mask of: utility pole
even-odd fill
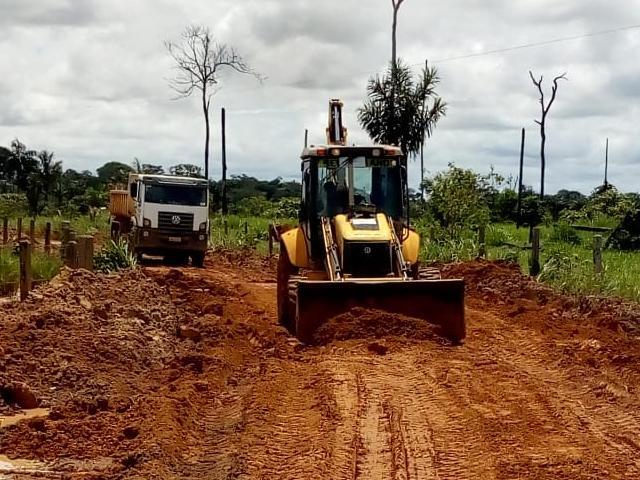
[[[304,148],[307,148],[308,144],[308,129],[305,129],[304,144]]]
[[[227,216],[228,210],[227,198],[226,177],[227,170],[226,155],[226,127],[225,108],[221,108],[221,118],[222,140],[222,183],[221,187],[222,207],[222,214]]]
[[[423,126],[420,153],[421,175],[421,181],[420,185],[421,195],[421,199],[424,200],[424,157],[425,130]],[[425,116],[426,100],[426,95],[423,99],[422,109],[422,113],[423,117]],[[425,60],[425,72],[428,68],[428,60]]]
[[[605,161],[605,167],[604,186],[607,187],[608,185],[608,158],[609,144],[609,140],[607,137],[606,142]]]
[[[519,168],[518,186],[517,209],[517,227],[520,227],[522,222],[521,219],[522,195],[523,185],[523,168],[524,158],[525,136],[525,128],[522,128],[521,137],[520,159]]]

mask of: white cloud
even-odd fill
[[[166,80],[172,75],[172,65],[162,41],[176,38],[188,23],[208,25],[221,41],[232,43],[257,70],[269,78],[261,85],[251,78],[227,74],[213,102],[212,175],[219,175],[219,107],[228,108],[228,145],[230,174],[246,173],[264,178],[297,178],[304,128],[308,128],[311,142],[323,141],[328,98],[343,97],[351,141],[366,142],[366,135],[358,128],[355,112],[363,100],[368,76],[385,68],[390,54],[390,3],[386,0],[329,0],[321,3],[302,0],[151,0],[98,2],[86,0],[0,0],[0,144],[7,145],[16,136],[32,148],[53,150],[72,169],[94,169],[110,159],[128,162],[135,156],[148,164],[201,163],[204,127],[197,99],[174,101]],[[562,83],[549,118],[547,191],[572,187],[587,192],[601,181],[605,136],[611,139],[611,180],[625,190],[637,190],[636,172],[640,174],[640,148],[635,130],[640,118],[637,51],[640,47],[640,29],[620,32],[491,55],[437,63],[443,80],[438,91],[451,107],[427,147],[427,167],[432,173],[452,162],[486,172],[492,164],[504,174],[517,173],[520,128],[527,127],[527,163],[525,182],[538,187],[538,137],[534,120],[539,114],[536,92],[528,77],[528,69],[548,80],[565,70],[570,81]],[[640,0],[613,3],[603,0],[581,0],[509,2],[505,0],[452,0],[448,2],[405,1],[399,15],[398,53],[412,64],[565,37],[634,24]]]

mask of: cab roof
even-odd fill
[[[400,147],[390,145],[373,145],[363,146],[353,145],[351,146],[326,144],[324,145],[311,145],[304,148],[301,157],[303,159],[321,157],[359,156],[390,157],[395,157],[404,156]]]
[[[129,177],[129,183],[135,180],[140,180],[147,183],[168,184],[191,185],[199,185],[208,186],[208,181],[203,178],[188,177],[167,175],[141,174],[133,173]]]

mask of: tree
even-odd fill
[[[130,166],[120,162],[113,161],[105,164],[97,169],[98,179],[104,184],[110,185],[123,184],[128,184],[128,174],[134,171]]]
[[[36,155],[39,162],[39,170],[42,189],[42,194],[45,201],[48,201],[51,190],[62,174],[62,161],[54,161],[54,153],[43,150]]]
[[[554,78],[553,83],[551,97],[545,105],[545,97],[542,85],[543,78],[542,74],[537,81],[533,74],[530,70],[529,73],[530,77],[535,87],[537,87],[540,97],[539,101],[541,106],[541,119],[534,121],[540,126],[541,144],[541,149],[540,151],[541,165],[540,198],[544,199],[545,174],[546,162],[545,155],[546,133],[545,129],[546,125],[546,119],[550,109],[556,97],[558,86],[558,81],[561,79],[567,80],[565,73]]]
[[[178,73],[170,83],[170,85],[182,99],[190,96],[195,92],[199,92],[205,123],[205,142],[204,159],[205,177],[209,179],[210,101],[214,92],[214,87],[218,84],[220,72],[224,69],[230,69],[239,73],[253,75],[259,77],[237,52],[234,48],[224,43],[217,42],[213,37],[209,29],[205,27],[192,25],[187,27],[183,33],[181,45],[166,40],[165,45],[169,53],[175,62]]]
[[[194,177],[201,178],[203,177],[202,172],[202,168],[198,166],[190,164],[181,164],[170,167],[170,174],[172,175],[188,177]]]
[[[164,169],[162,166],[143,163],[135,156],[132,165],[133,169],[136,173],[140,174],[159,175],[164,175]]]
[[[164,169],[162,166],[158,165],[146,164],[142,164],[142,173],[144,174],[157,175],[164,175]]]
[[[436,174],[433,178],[424,180],[424,186],[429,198],[427,205],[435,220],[454,238],[460,233],[463,228],[485,225],[489,222],[490,215],[489,206],[489,199],[493,192],[493,188],[491,184],[491,175],[480,175],[470,170],[457,167],[449,163],[449,170]]]
[[[382,79],[378,76],[369,80],[368,89],[368,98],[358,112],[358,119],[361,126],[375,142],[397,145],[401,147],[405,155],[415,154],[419,152],[425,134],[430,137],[437,123],[446,113],[446,103],[436,94],[435,89],[440,80],[435,68],[425,66],[418,80],[414,82],[410,67],[398,61],[395,70],[392,63]]]
[[[8,160],[7,170],[8,172],[7,180],[15,185],[21,191],[25,192],[29,184],[29,177],[37,171],[38,163],[36,159],[36,152],[27,148],[25,144],[21,143],[18,139],[14,139],[11,144],[10,150],[11,154]]]
[[[397,57],[397,40],[396,36],[397,26],[397,18],[400,7],[404,0],[391,0],[393,9],[392,34],[392,66],[396,67]]]

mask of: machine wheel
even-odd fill
[[[191,255],[192,265],[195,267],[202,268],[204,265],[205,256],[205,252],[193,252]]]
[[[120,235],[120,222],[114,220],[111,224],[111,230],[110,228],[111,238],[112,240],[117,241]]]
[[[439,269],[434,267],[427,267],[421,266],[418,262],[412,266],[413,279],[418,280],[441,280],[441,273]]]
[[[295,300],[290,294],[290,280],[298,271],[297,267],[293,266],[290,261],[285,248],[281,246],[277,270],[277,306],[279,323],[288,329],[291,333],[295,333]]]

